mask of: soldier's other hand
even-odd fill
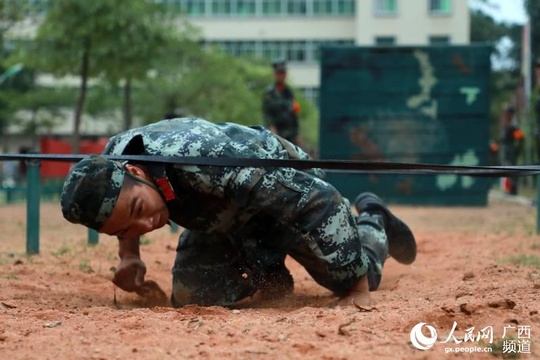
[[[144,279],[146,272],[146,267],[143,261],[138,257],[122,258],[120,263],[116,269],[112,281],[115,285],[127,292],[135,292],[140,295],[144,295],[148,290],[144,285]]]
[[[353,306],[362,309],[369,308],[371,304],[368,281],[367,276],[364,275],[350,290],[348,294],[335,301],[332,302],[327,306],[332,307],[338,306],[343,307]]]

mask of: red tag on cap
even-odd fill
[[[162,192],[165,197],[166,201],[169,201],[175,199],[175,194],[170,184],[166,178],[158,178],[156,181]]]

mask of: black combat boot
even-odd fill
[[[378,196],[372,193],[367,192],[359,195],[354,202],[356,209],[359,214],[366,212],[370,214],[375,214],[382,215],[384,223],[384,228],[388,239],[389,251],[389,255],[402,264],[410,264],[414,262],[417,252],[415,239],[413,234],[409,227],[392,213]]]

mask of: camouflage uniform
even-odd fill
[[[264,93],[263,100],[263,117],[265,126],[269,127],[273,125],[277,129],[277,134],[291,142],[295,143],[295,139],[299,134],[298,116],[293,112],[294,100],[294,95],[291,88],[285,84],[282,91],[277,91],[274,84],[267,87]]]
[[[260,290],[272,297],[274,289],[280,295],[292,291],[292,278],[283,263],[288,254],[300,263],[319,284],[338,294],[346,293],[367,271],[372,291],[378,286],[383,263],[388,253],[383,225],[379,216],[366,214],[356,217],[352,214],[349,203],[333,186],[321,179],[323,172],[317,169],[305,172],[289,168],[218,167],[169,164],[150,165],[149,169],[155,179],[163,175],[173,188],[175,197],[167,202],[171,220],[185,228],[179,239],[175,263],[172,270],[173,278],[172,304],[176,306],[192,303],[207,305],[229,305]],[[111,138],[105,150],[104,154],[224,157],[274,159],[309,159],[308,155],[299,148],[259,126],[247,127],[229,123],[215,124],[197,118],[162,120],[147,126],[127,131]]]

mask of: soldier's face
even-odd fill
[[[157,190],[145,184],[135,181],[132,186],[123,186],[111,216],[100,230],[100,232],[119,237],[121,239],[133,239],[151,231],[164,226],[168,222],[169,214],[165,202]],[[140,168],[130,165],[126,165],[126,169],[135,175],[140,177],[148,181],[151,181]]]
[[[282,83],[285,81],[286,77],[286,71],[281,70],[279,71],[275,71],[274,74],[275,81],[278,83]]]

